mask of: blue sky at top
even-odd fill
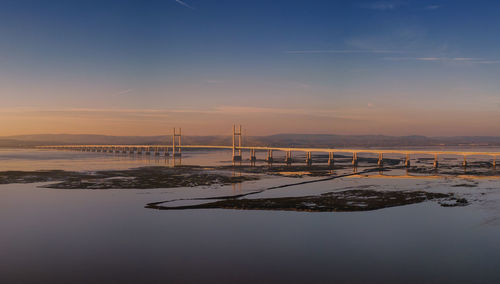
[[[99,98],[99,107],[132,109],[206,110],[222,106],[264,108],[353,111],[341,114],[346,117],[358,116],[364,107],[383,107],[385,111],[410,107],[417,110],[486,111],[497,113],[500,108],[499,90],[500,51],[500,1],[447,0],[423,1],[329,1],[157,0],[147,1],[115,0],[36,1],[32,0],[1,0],[0,5],[0,93],[4,98],[3,106],[15,108],[96,108],[95,100]]]

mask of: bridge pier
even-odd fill
[[[405,162],[404,163],[405,167],[410,167],[411,164],[410,159],[410,155],[408,154],[406,154]]]
[[[312,157],[311,152],[306,152],[306,157],[305,161],[307,165],[312,165]]]
[[[255,149],[251,149],[250,152],[251,155],[250,160],[251,162],[255,162],[257,160],[256,158]]]
[[[266,162],[271,163],[273,162],[273,150],[268,149],[267,151]]]
[[[377,163],[378,167],[382,167],[383,165],[383,154],[381,153],[379,153],[378,161]]]
[[[353,154],[352,164],[353,166],[357,166],[358,164],[358,159],[357,154],[355,151]]]
[[[288,151],[286,151],[285,163],[287,164],[291,164],[293,162],[292,153],[289,149]]]
[[[329,167],[333,167],[334,165],[334,154],[333,152],[329,152],[328,165]]]

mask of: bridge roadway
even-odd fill
[[[468,151],[454,151],[432,150],[417,150],[377,149],[357,149],[335,148],[305,148],[283,147],[251,146],[234,147],[235,151],[242,150],[278,151],[287,152],[302,152],[339,153],[357,153],[380,154],[390,154],[413,155],[417,154],[424,155],[446,155],[469,156],[489,156],[496,157],[500,156],[500,152]],[[55,146],[39,146],[36,148],[59,149],[73,149],[75,150],[84,148],[89,149],[89,148],[102,149],[132,148],[144,150],[149,148],[150,150],[155,148],[172,149],[172,145],[57,145]],[[232,150],[233,146],[196,145],[187,145],[177,146],[176,144],[175,148],[186,149],[228,149]]]

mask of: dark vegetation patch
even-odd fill
[[[54,181],[58,181],[70,178],[74,178],[79,177],[84,174],[76,172],[71,172],[60,170],[40,170],[38,171],[6,171],[0,172],[0,184],[23,183],[47,182]]]
[[[435,174],[455,176],[460,175],[483,176],[483,177],[492,176],[499,176],[500,172],[493,167],[491,163],[485,162],[478,162],[476,163],[470,163],[465,167],[459,165],[445,164],[440,164],[438,168],[434,168],[432,165],[414,166],[408,168],[407,170],[409,173],[430,174]]]
[[[444,207],[459,207],[469,205],[469,204],[468,200],[464,198],[459,198],[453,197],[448,199],[440,201],[439,204]]]
[[[374,210],[390,207],[406,205],[419,203],[430,200],[435,200],[448,201],[459,200],[452,194],[436,193],[421,191],[379,191],[358,189],[338,192],[332,192],[323,194],[316,196],[290,197],[251,199],[227,199],[214,202],[195,205],[172,207],[168,207],[168,203],[159,204],[154,203],[149,204],[145,207],[154,209],[167,210],[198,209],[230,209],[253,210],[273,210],[296,211],[321,212],[330,212],[334,211],[339,212],[365,211]],[[453,202],[447,202],[445,206],[451,206],[459,201]]]
[[[462,184],[456,184],[451,186],[454,187],[476,187],[479,185],[476,183],[470,184],[464,183],[460,183]]]
[[[231,173],[216,171],[212,168],[190,167],[181,167],[172,168],[166,167],[145,167],[133,169],[89,172],[47,171],[12,171],[0,172],[0,184],[45,182],[58,181],[56,183],[43,186],[49,188],[72,189],[100,189],[137,188],[141,189],[158,188],[186,187],[203,186],[221,186],[245,181],[259,179],[254,175],[248,175],[232,176]]]

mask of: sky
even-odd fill
[[[163,135],[171,133],[171,127],[182,127],[184,135],[212,135],[231,134],[233,123],[242,124],[246,135],[264,135],[282,133],[376,134],[391,135],[463,136],[470,135],[500,136],[500,1],[462,0],[341,1],[327,0],[12,0],[0,0],[0,136],[49,133],[128,135]]]

